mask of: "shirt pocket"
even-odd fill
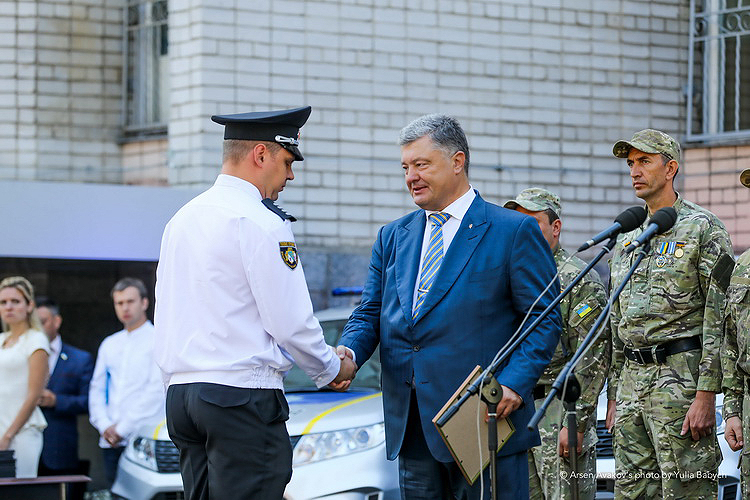
[[[695,304],[702,302],[702,295],[697,268],[693,264],[690,259],[689,248],[685,247],[682,257],[677,257],[673,254],[652,254],[648,265],[649,271],[648,291],[649,305],[649,312],[656,315],[673,314],[677,311],[687,311]]]

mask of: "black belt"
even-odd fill
[[[539,384],[534,387],[532,394],[533,394],[533,398],[534,400],[543,399],[545,398],[547,394],[547,390],[550,386]]]
[[[695,337],[684,338],[666,342],[661,344],[646,348],[632,349],[624,346],[624,355],[630,360],[640,364],[645,365],[654,363],[661,364],[665,363],[667,357],[677,353],[699,349],[702,349],[702,341],[701,336],[693,336]]]

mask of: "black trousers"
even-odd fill
[[[119,446],[112,448],[101,448],[102,453],[106,479],[109,490],[116,480],[118,468],[119,460],[126,447]]]
[[[285,424],[289,414],[288,405],[281,390],[263,389],[247,389],[207,383],[171,385],[167,393],[166,407],[168,431],[172,440],[180,451],[180,466],[186,500],[210,500],[239,499],[280,500],[291,475],[292,450]]]

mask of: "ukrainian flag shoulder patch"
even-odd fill
[[[578,307],[575,311],[576,314],[581,318],[583,318],[589,314],[593,309],[587,304],[582,304],[582,305]]]

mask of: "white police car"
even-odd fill
[[[296,500],[324,498],[328,500],[387,500],[399,498],[397,462],[386,460],[379,358],[377,351],[368,362],[360,368],[350,390],[344,393],[317,389],[311,380],[296,366],[290,371],[285,380],[285,390],[290,409],[290,416],[287,425],[293,449],[293,476],[285,491],[285,500]],[[114,493],[130,500],[180,500],[184,498],[179,466],[178,450],[169,439],[165,423],[143,427],[130,441],[119,463],[117,479],[112,489]],[[336,345],[344,325],[352,310],[351,306],[321,311],[315,314],[323,328],[328,345]]]
[[[612,436],[607,430],[605,424],[607,406],[606,387],[599,398],[597,412],[597,433],[598,441],[596,446],[597,456],[596,464],[597,472],[597,499],[614,499],[614,488],[615,468],[612,441]],[[725,424],[722,417],[723,403],[723,394],[716,394],[716,418],[718,439],[723,457],[719,470],[719,500],[741,500],[740,477],[740,472],[738,468],[740,453],[731,450],[726,441],[724,435]]]

